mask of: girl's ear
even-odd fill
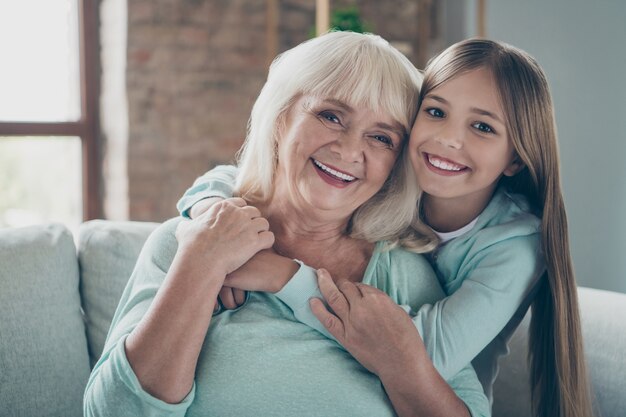
[[[521,171],[525,166],[525,165],[521,159],[516,155],[510,163],[505,169],[503,172],[503,175],[511,177],[515,175]]]

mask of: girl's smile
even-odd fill
[[[424,153],[423,156],[425,160],[426,165],[429,169],[437,174],[447,176],[461,175],[465,173],[470,168],[466,166],[446,158],[443,158],[434,154]]]

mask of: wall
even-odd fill
[[[511,0],[487,1],[486,28],[488,37],[505,41],[529,51],[544,68],[550,81],[556,110],[561,156],[562,181],[569,221],[572,252],[579,284],[591,287],[626,292],[626,165],[623,161],[626,150],[626,52],[626,2],[618,0],[603,0],[592,2],[580,0],[529,0],[522,2]],[[474,15],[468,13],[467,34],[474,34]]]
[[[253,103],[265,80],[269,56],[267,52],[267,2],[236,0],[104,0],[102,4],[103,26],[102,30],[103,48],[103,80],[122,80],[126,86],[126,97],[103,98],[103,120],[107,120],[103,130],[105,169],[105,209],[108,218],[154,221],[161,221],[176,214],[175,203],[195,178],[217,164],[231,162],[245,135],[245,127]],[[356,4],[376,32],[403,47],[409,57],[413,59],[417,8],[413,0],[393,0],[384,3],[346,0],[333,2],[335,7]],[[315,22],[315,2],[311,0],[280,0],[278,50],[283,51],[307,39]],[[120,3],[127,3],[127,17],[120,13],[128,21],[126,64],[124,72],[113,77],[109,73],[120,69],[119,48],[111,40],[116,37],[107,32],[120,29],[112,21],[113,9],[119,10]],[[123,129],[124,117],[110,117],[123,112],[127,104],[127,130]],[[126,161],[127,182],[117,181],[124,176],[119,160]]]

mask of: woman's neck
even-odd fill
[[[374,249],[375,244],[349,237],[346,232],[349,219],[330,219],[311,211],[299,210],[290,203],[276,199],[271,199],[266,203],[254,203],[270,224],[270,230],[274,233],[275,239],[274,249],[280,254],[287,257],[299,259],[315,268],[325,267],[334,278],[344,278],[357,281],[361,279]],[[351,262],[344,262],[347,258]]]
[[[299,209],[291,204],[285,202],[274,200],[270,200],[257,206],[270,223],[271,229],[275,235],[284,237],[290,239],[304,239],[312,241],[329,242],[335,241],[345,236],[349,218],[337,219],[324,218],[323,214],[319,215],[312,210],[308,211]]]

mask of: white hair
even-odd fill
[[[272,196],[274,175],[278,161],[277,138],[286,113],[295,100],[302,95],[336,99],[354,107],[363,107],[388,115],[401,124],[404,130],[404,145],[408,140],[408,135],[417,113],[419,92],[422,76],[406,57],[378,35],[347,32],[331,32],[304,42],[278,56],[271,64],[267,80],[254,105],[249,119],[247,137],[238,155],[239,172],[236,187],[238,194],[250,200],[263,201]],[[379,192],[354,212],[347,231],[353,237],[371,241],[388,240],[393,245],[399,243],[411,249],[415,247],[414,242],[424,238],[406,230],[416,217],[416,206],[418,190],[411,167],[403,149],[389,177]]]

